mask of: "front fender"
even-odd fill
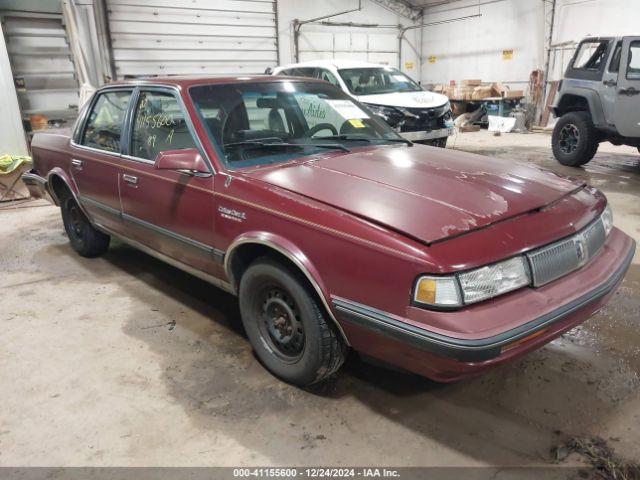
[[[332,320],[340,332],[344,340],[349,344],[345,334],[342,328],[337,320],[331,307],[330,295],[318,271],[304,252],[292,242],[286,238],[270,232],[258,231],[244,232],[232,242],[225,253],[224,267],[227,277],[235,289],[239,279],[235,279],[231,267],[231,262],[235,251],[242,245],[251,244],[262,245],[272,249],[289,259],[301,272],[305,276],[316,292],[318,296]]]

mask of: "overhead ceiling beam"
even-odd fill
[[[371,2],[397,14],[414,22],[421,18],[422,14],[422,9],[414,6],[406,0],[370,0]]]

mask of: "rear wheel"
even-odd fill
[[[239,289],[239,301],[242,320],[247,334],[256,354],[265,367],[276,376],[287,382],[300,386],[305,386],[319,382],[334,374],[344,362],[346,347],[335,328],[328,321],[321,307],[313,294],[307,290],[302,277],[269,258],[262,258],[255,261],[242,276]]]
[[[60,203],[63,223],[72,248],[80,255],[86,257],[95,257],[100,255],[108,249],[110,237],[94,228],[84,214],[72,195],[67,191],[60,196]]]
[[[594,125],[588,112],[571,112],[562,116],[558,121],[554,129],[552,137],[552,148],[555,158],[563,165],[576,167],[585,164],[591,160],[597,151],[599,143],[599,135],[597,130]]]

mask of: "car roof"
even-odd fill
[[[279,82],[289,82],[293,81],[326,83],[321,80],[305,77],[288,76],[286,77],[279,77],[268,75],[245,75],[247,76],[225,77],[203,76],[176,76],[154,77],[128,79],[115,81],[105,85],[103,88],[114,86],[142,86],[146,85],[153,86],[164,86],[177,87],[183,89],[187,89],[194,85],[225,84],[237,84]]]
[[[333,67],[338,69],[351,68],[379,68],[390,67],[390,65],[386,65],[354,60],[342,59],[321,59],[319,60],[309,61],[279,66],[276,68],[280,69],[312,67]]]

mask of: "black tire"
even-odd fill
[[[313,294],[307,289],[305,281],[302,276],[269,258],[263,257],[251,264],[240,280],[239,293],[239,305],[244,328],[256,354],[265,367],[277,377],[289,383],[299,386],[306,386],[323,381],[334,374],[343,364],[346,354],[346,346],[333,325],[329,323],[323,309]]]
[[[79,254],[84,257],[95,257],[100,255],[108,249],[110,237],[94,228],[86,217],[70,192],[66,191],[59,197],[63,223],[72,248]]]
[[[571,112],[564,115],[559,119],[553,131],[552,140],[552,148],[555,158],[563,165],[577,167],[588,163],[594,156],[599,146],[600,136],[592,121],[589,112]]]

